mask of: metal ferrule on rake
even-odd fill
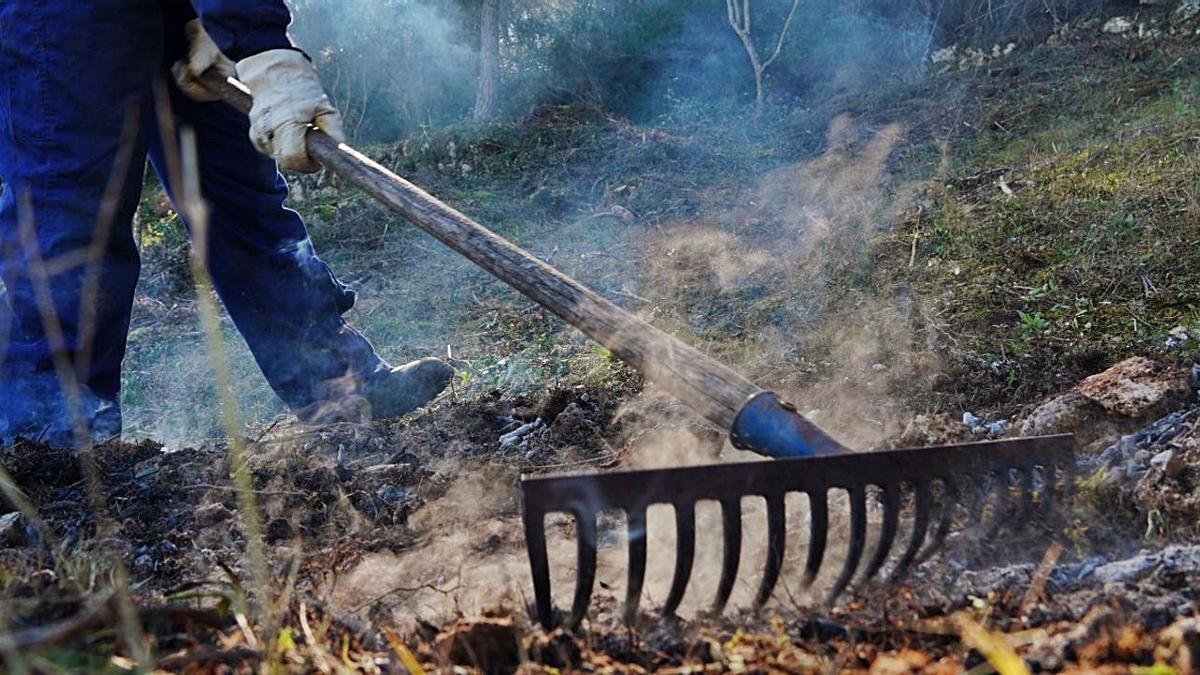
[[[1068,435],[916,449],[680,468],[527,479],[522,482],[526,538],[533,575],[537,620],[548,627],[562,623],[573,629],[585,618],[596,579],[598,517],[604,511],[623,510],[627,517],[629,566],[624,613],[627,622],[636,618],[645,581],[647,548],[646,513],[652,504],[670,504],[675,510],[676,552],[674,572],[662,613],[673,617],[688,591],[695,555],[697,502],[714,501],[721,509],[723,549],[722,568],[716,588],[711,590],[711,610],[718,613],[727,604],[736,585],[743,545],[742,497],[763,498],[766,509],[766,560],[754,597],[755,608],[767,603],[782,574],[788,533],[787,494],[806,494],[808,535],[802,583],[810,586],[819,575],[829,543],[830,491],[844,490],[849,502],[849,537],[845,544],[845,561],[825,596],[829,604],[854,583],[865,584],[890,565],[887,583],[899,581],[915,565],[933,556],[947,538],[959,508],[979,503],[978,492],[992,505],[988,532],[1007,524],[1020,526],[1050,510],[1056,486],[1073,467],[1073,440]],[[546,515],[557,512],[571,514],[576,522],[577,541],[576,584],[570,613],[561,618],[553,607],[547,544]],[[873,501],[882,512],[874,546],[868,547],[868,510]],[[913,514],[898,556],[892,556],[902,512]],[[1012,489],[1021,492],[1015,508],[1009,508]],[[874,551],[863,566],[866,551]]]
[[[793,458],[843,454],[851,451],[800,414],[794,406],[781,400],[776,394],[764,391],[751,397],[737,415],[730,433],[730,439],[734,447],[774,458]]]

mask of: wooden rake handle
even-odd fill
[[[437,239],[547,309],[600,344],[650,380],[726,431],[733,428],[736,417],[750,399],[764,391],[731,369],[619,307],[352,148],[314,130],[306,136],[310,156],[341,177],[354,184]],[[210,71],[202,77],[203,83],[226,103],[244,113],[249,113],[252,103],[251,93],[239,82]]]

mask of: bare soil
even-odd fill
[[[717,671],[871,669],[875,672],[955,672],[980,665],[995,647],[965,638],[964,621],[985,624],[1035,668],[1068,672],[1164,663],[1181,672],[1197,658],[1195,617],[1200,598],[1200,549],[1195,536],[1200,410],[1192,402],[1166,416],[1170,434],[1159,424],[1126,436],[1126,449],[1110,451],[1146,465],[1141,476],[1079,489],[1053,521],[985,541],[953,536],[947,553],[924,566],[900,589],[866,588],[832,608],[781,597],[760,615],[737,609],[724,616],[666,623],[648,608],[633,628],[621,625],[615,590],[600,588],[591,619],[580,633],[546,632],[532,624],[524,604],[527,580],[514,573],[512,589],[466,590],[498,581],[470,577],[493,568],[441,559],[442,578],[427,579],[414,560],[445,555],[446,529],[472,528],[462,558],[521,560],[517,484],[520,472],[624,466],[648,431],[599,392],[559,390],[533,400],[447,403],[408,422],[309,429],[284,424],[269,429],[254,443],[251,464],[270,567],[282,593],[281,622],[295,627],[296,650],[341,649],[362,670],[398,668],[400,641],[431,669],[458,664],[500,673],[540,666],[583,671],[694,668]],[[119,655],[129,652],[121,639],[96,628],[120,621],[95,607],[97,580],[122,567],[161,667],[250,668],[261,658],[228,610],[262,602],[263,594],[252,587],[225,448],[211,447],[165,453],[155,444],[107,444],[92,455],[93,483],[85,462],[67,452],[25,443],[0,453],[0,461],[45,522],[29,524],[8,501],[0,503],[0,517],[12,521],[0,537],[0,571],[9,631],[33,644]],[[488,489],[469,504],[460,488],[464,476],[483,477]],[[542,421],[523,439],[502,448],[498,438],[537,419]],[[45,630],[87,620],[90,630],[47,638]],[[703,438],[702,428],[682,423],[665,431],[679,438]],[[413,611],[413,597],[443,597],[437,612]],[[619,526],[600,545],[623,556]],[[1147,513],[1175,526],[1142,533]],[[488,522],[442,517],[478,508]],[[1180,460],[1148,462],[1168,450]],[[1099,461],[1085,456],[1083,472]]]

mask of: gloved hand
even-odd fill
[[[176,62],[170,70],[177,85],[184,94],[196,101],[209,102],[218,100],[218,96],[214,94],[199,81],[199,76],[211,68],[215,68],[222,76],[231,77],[235,75],[235,64],[223,54],[204,29],[199,19],[194,19],[185,24],[185,31],[189,44],[189,52],[187,58]]]
[[[273,157],[283,168],[306,172],[318,171],[319,165],[309,157],[305,140],[311,124],[339,142],[344,141],[341,116],[325,93],[314,67],[304,54],[296,50],[278,49],[264,52],[239,61],[236,66],[238,78],[253,91],[254,103],[250,113],[252,142],[260,151]]]

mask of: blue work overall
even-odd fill
[[[0,275],[7,289],[0,305],[0,444],[20,435],[69,445],[72,422],[55,362],[79,369],[81,355],[89,353],[76,396],[93,439],[119,433],[121,368],[140,263],[130,225],[140,198],[146,156],[171,194],[166,158],[176,141],[162,138],[153,92],[156,81],[166,87],[174,126],[195,129],[202,194],[210,206],[208,267],[217,292],[273,389],[293,411],[317,406],[350,378],[363,378],[387,367],[364,337],[342,320],[356,298],[316,255],[299,214],[284,207],[288,189],[273,160],[257,152],[248,139],[248,119],[221,103],[200,103],[185,97],[170,81],[168,68],[188,51],[182,25],[193,16],[189,3],[170,0],[5,0],[0,3],[0,176],[4,184],[0,205]],[[213,37],[236,60],[251,51],[286,46],[286,9],[281,1],[196,2]],[[110,216],[93,297],[82,298],[90,266],[79,264],[104,228],[104,215]],[[62,335],[44,320],[49,303]],[[115,181],[115,202],[104,204],[109,181]],[[257,26],[248,11],[257,8],[266,16]],[[221,5],[235,8],[220,16]]]

